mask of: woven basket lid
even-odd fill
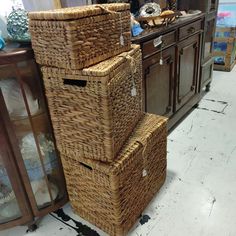
[[[46,11],[32,12],[29,13],[29,18],[32,20],[73,20],[88,17],[105,14],[118,12],[125,11],[130,9],[130,5],[126,3],[114,3],[112,4],[100,4],[84,6],[77,7],[65,8],[58,9]]]

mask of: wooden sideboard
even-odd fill
[[[141,36],[133,38],[133,43],[141,45],[143,56],[143,83],[144,103],[145,111],[152,113],[169,117],[169,130],[195,106],[199,103],[203,95],[202,86],[209,86],[206,81],[202,81],[202,74],[204,74],[201,68],[205,23],[205,14],[201,14],[190,18],[183,18],[168,26],[159,28],[148,29],[143,32]]]

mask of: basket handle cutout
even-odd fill
[[[79,80],[67,79],[63,79],[64,86],[65,85],[69,85],[81,87],[86,87],[87,83],[87,81],[85,80]]]
[[[86,168],[92,171],[93,170],[91,166],[90,168],[90,166],[85,164],[81,162],[79,162],[80,164],[81,165]]]

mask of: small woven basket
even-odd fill
[[[52,66],[62,68],[81,69],[100,62],[118,54],[122,52],[130,50],[131,43],[130,22],[130,17],[129,4],[119,3],[121,4],[109,4],[95,5],[80,7],[58,9],[49,11],[35,12],[30,12],[29,15],[30,20],[29,24],[29,28],[31,35],[32,44],[37,62],[42,65]]]
[[[105,164],[98,161],[93,161],[85,159],[74,159],[66,153],[61,155],[70,201],[74,212],[109,234],[115,236],[124,236],[136,221],[145,208],[163,184],[166,176],[166,161],[167,123],[165,118],[154,115],[147,114],[140,120],[131,137],[127,142],[115,161],[110,164]]]
[[[137,123],[143,114],[142,109],[142,93],[141,89],[142,77],[142,63],[140,47],[135,44],[130,51],[86,69],[80,70],[69,70],[47,67],[42,67],[45,88],[54,131],[56,138],[58,149],[63,153],[66,149],[69,156],[80,157],[109,162],[113,160],[127,139]]]

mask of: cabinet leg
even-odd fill
[[[36,223],[32,223],[34,224],[28,225],[28,229],[27,232],[32,232],[36,231],[38,227]]]
[[[195,109],[199,107],[199,103],[196,104],[192,107],[195,108]]]
[[[206,92],[209,92],[210,91],[211,83],[210,83],[206,85]]]

